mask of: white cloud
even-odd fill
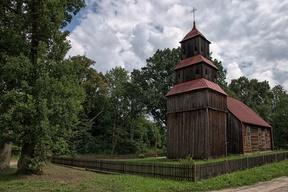
[[[232,62],[234,63],[229,63],[227,66],[227,79],[229,82],[233,79],[235,79],[241,77],[243,74],[239,66],[236,62]]]
[[[270,86],[274,86],[278,84],[277,83],[274,79],[274,75],[272,71],[268,70],[269,71],[257,72],[250,76],[252,78],[257,79],[261,81],[269,81],[270,85]]]
[[[287,53],[288,47],[288,1],[274,0],[252,0],[248,1],[230,0],[217,1],[211,0],[197,0],[193,1],[187,0],[163,0],[159,1],[149,0],[144,1],[134,0],[120,0],[116,1],[110,0],[88,0],[87,5],[80,19],[80,23],[71,33],[69,39],[72,45],[69,55],[84,54],[97,62],[95,66],[96,69],[104,72],[116,66],[122,66],[131,71],[134,68],[139,68],[143,66],[146,58],[152,56],[157,49],[162,49],[167,47],[171,48],[179,46],[179,42],[192,27],[192,15],[191,11],[194,6],[198,9],[196,16],[198,29],[212,42],[211,49],[213,52],[213,56],[222,61],[227,70],[228,79],[237,78],[242,75],[261,80],[268,80],[272,85],[279,83],[282,85],[287,84],[288,68],[288,57]]]
[[[288,90],[288,80],[287,80],[283,83],[283,87],[287,90]]]
[[[275,66],[278,70],[288,72],[288,61],[286,60],[280,60],[275,63],[277,65]]]

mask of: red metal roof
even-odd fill
[[[211,89],[225,95],[227,95],[223,89],[217,84],[213,82],[203,78],[199,78],[201,79],[197,79],[181,83],[174,85],[166,95],[167,96],[169,96],[182,93],[191,91],[200,89],[204,89],[206,88]]]
[[[218,69],[214,64],[214,63],[200,54],[198,55],[184,59],[185,60],[182,60],[176,65],[175,70],[182,68],[188,67],[188,66],[200,63],[200,62],[204,62],[216,69]]]
[[[255,125],[266,127],[272,127],[264,120],[250,108],[242,102],[238,100],[231,97],[227,97],[227,106],[229,111],[241,121],[241,122],[250,124]]]
[[[195,26],[195,24],[192,29],[189,33],[187,33],[183,40],[179,42],[181,43],[187,40],[197,36],[200,35],[201,36],[210,43],[209,39],[208,41],[207,38],[199,31],[198,30]]]

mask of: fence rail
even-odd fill
[[[53,157],[52,162],[56,164],[60,164],[97,170],[102,171],[121,173],[128,174],[133,174],[154,177],[167,178],[179,180],[188,180],[195,181],[212,177],[240,170],[242,170],[259,166],[269,163],[276,162],[288,159],[288,152],[277,152],[277,153],[258,155],[260,156],[249,156],[239,159],[234,159],[223,161],[206,163],[202,164],[176,164],[154,163],[145,163],[133,162],[101,160],[82,160],[70,158],[62,157]]]

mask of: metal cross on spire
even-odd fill
[[[195,12],[198,10],[194,7],[192,10],[193,14],[193,28],[197,27],[196,26],[195,23],[196,17],[195,16]]]

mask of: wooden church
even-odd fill
[[[272,150],[272,127],[260,117],[250,108],[240,101],[228,96],[225,92],[215,81],[217,74],[217,68],[210,59],[209,54],[210,53],[209,46],[210,42],[196,27],[194,22],[193,28],[184,38],[181,42],[182,60],[176,65],[175,72],[176,76],[174,85],[167,94],[167,126],[168,130],[167,147],[167,157],[173,159],[184,158],[188,156],[197,159],[206,159],[212,157],[225,156],[229,153],[243,153],[262,150]]]

